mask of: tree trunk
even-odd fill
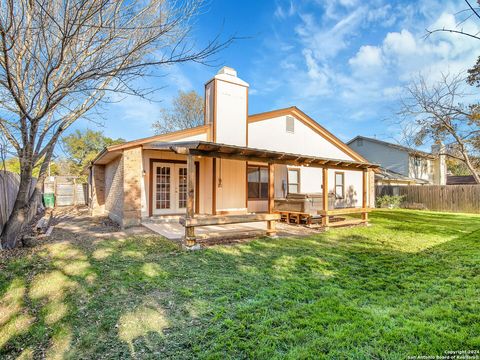
[[[36,188],[32,198],[30,192],[32,180],[31,170],[26,169],[21,171],[19,188],[12,212],[4,226],[0,238],[2,249],[13,249],[17,244],[23,227],[31,221],[35,213],[38,203],[37,201],[30,201],[31,198],[34,199],[39,195]]]
[[[466,165],[470,171],[475,180],[477,184],[480,184],[480,177],[475,168],[472,164],[467,153],[464,151],[463,150],[462,154],[464,158],[464,161]]]

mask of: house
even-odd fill
[[[298,108],[291,107],[248,116],[248,83],[238,78],[235,69],[224,67],[205,85],[205,122],[202,126],[127,142],[104,149],[92,162],[89,168],[91,214],[105,214],[124,227],[138,225],[150,218],[183,215],[180,220],[184,227],[188,245],[195,245],[195,226],[268,220],[268,231],[275,234],[275,222],[280,216],[275,211],[275,200],[287,198],[289,194],[322,194],[325,188],[334,198],[334,203],[329,207],[328,196],[323,197],[321,213],[323,225],[328,226],[330,217],[341,212],[361,213],[363,223],[368,220],[369,205],[374,203],[373,171],[379,166],[370,163]]]
[[[428,153],[403,146],[372,138],[361,136],[357,136],[351,140],[346,144],[352,149],[369,161],[379,164],[380,168],[378,172],[375,176],[375,183],[379,185],[424,185],[428,184],[439,185],[446,185],[446,168],[445,155],[440,153],[440,147],[437,145],[432,146],[432,152]]]

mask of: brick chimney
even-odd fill
[[[439,185],[446,185],[447,178],[447,174],[446,155],[445,156],[446,151],[445,147],[443,143],[437,143],[431,146],[431,153],[437,157],[434,161],[434,184]]]

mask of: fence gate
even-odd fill
[[[44,189],[45,193],[53,191],[55,196],[55,206],[62,206],[83,205],[87,204],[87,184],[83,183],[79,178],[72,176],[56,176],[54,177],[50,177],[45,180]]]

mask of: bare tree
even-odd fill
[[[421,74],[417,79],[411,82],[406,89],[406,94],[401,101],[401,109],[399,113],[402,119],[403,130],[404,134],[410,134],[417,146],[422,145],[425,141],[441,142],[447,145],[449,156],[455,157],[464,163],[479,184],[480,178],[471,159],[477,157],[479,149],[475,146],[480,137],[480,119],[477,105],[468,105],[462,104],[467,94],[463,92],[465,80],[461,75],[452,76],[443,74],[440,80],[431,86]]]
[[[178,96],[173,101],[173,107],[170,109],[161,108],[161,116],[160,120],[153,122],[152,127],[156,134],[161,134],[199,126],[204,124],[204,107],[203,98],[197,92],[193,91],[187,92],[179,91]]]
[[[432,30],[426,29],[427,32],[426,37],[427,37],[435,33],[442,32],[457,34],[478,40],[480,40],[480,32],[475,33],[464,30],[463,25],[466,21],[472,18],[478,21],[480,20],[480,7],[475,7],[472,2],[468,0],[464,0],[467,7],[463,11],[459,12],[459,15],[464,17],[456,24],[455,28],[445,28],[445,27]],[[474,66],[468,70],[468,74],[467,81],[470,85],[480,87],[480,56],[479,56]],[[477,4],[480,4],[480,0],[477,0]]]
[[[217,37],[205,46],[198,49],[191,36],[191,21],[198,14],[202,4],[202,0],[78,0],[0,0],[0,129],[16,152],[20,161],[20,186],[12,213],[1,234],[1,242],[4,248],[11,248],[16,245],[22,227],[31,217],[33,199],[37,199],[56,143],[68,127],[78,119],[85,116],[100,103],[107,100],[109,93],[122,93],[142,96],[146,93],[132,85],[134,79],[151,74],[152,69],[175,63],[191,61],[204,63],[211,56],[229,44],[233,39],[222,42]],[[28,190],[34,166],[40,166],[40,173],[34,192]]]

